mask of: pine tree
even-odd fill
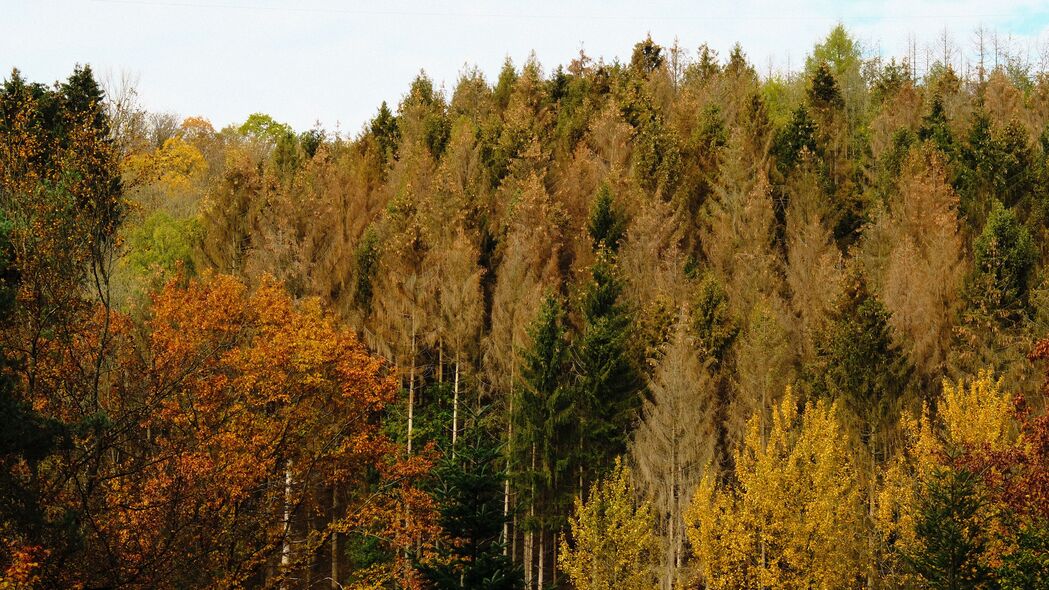
[[[581,437],[578,442],[581,455],[579,479],[582,484],[591,475],[611,467],[613,458],[625,452],[627,440],[641,406],[643,383],[631,341],[633,316],[621,300],[622,286],[611,252],[603,248],[597,254],[597,259],[591,268],[592,279],[581,297],[582,329],[573,346],[572,359],[574,382],[572,390],[580,411],[580,425]]]
[[[981,233],[973,245],[976,281],[979,290],[989,290],[999,294],[998,307],[1003,308],[1022,308],[1027,304],[1030,280],[1036,257],[1034,245],[1029,232],[1017,219],[1013,211],[1005,208],[1001,203],[996,201]]]
[[[890,316],[884,305],[867,289],[866,280],[862,275],[854,274],[847,283],[845,293],[835,313],[835,318],[821,346],[822,367],[815,368],[815,390],[841,402],[859,423],[859,433],[865,444],[872,444],[875,457],[887,452],[887,441],[884,437],[895,423],[895,417],[908,405],[907,387],[910,375],[910,368],[903,354],[894,342],[889,323]]]
[[[672,337],[649,385],[650,397],[645,401],[642,413],[643,419],[635,434],[631,451],[637,474],[647,498],[653,503],[664,550],[660,559],[659,576],[661,587],[667,589],[678,587],[684,579],[683,567],[685,559],[684,513],[704,471],[713,464],[716,439],[717,385],[708,372],[689,336],[687,315],[681,313]]]
[[[937,150],[941,151],[947,161],[951,161],[956,155],[957,147],[950,126],[942,97],[937,94],[933,98],[930,111],[923,119],[918,132],[919,139],[923,141],[930,141]]]
[[[844,104],[838,84],[826,63],[822,63],[814,70],[808,90],[808,99],[813,108],[819,112],[828,112],[832,110],[841,108]]]
[[[588,228],[588,232],[592,241],[595,251],[604,247],[616,253],[624,234],[625,222],[620,213],[615,208],[611,191],[607,183],[603,183],[599,189],[592,208]]]
[[[440,523],[447,540],[440,548],[436,563],[421,565],[424,575],[435,589],[466,589],[518,590],[524,587],[523,572],[505,553],[501,537],[504,525],[503,502],[503,480],[507,475],[504,470],[503,453],[496,438],[485,429],[483,413],[476,413],[469,418],[470,425],[464,429],[460,443],[444,455],[442,462],[435,471],[437,483],[433,494],[440,511]]]
[[[974,474],[964,471],[943,470],[934,474],[924,485],[918,496],[918,514],[915,530],[920,549],[904,558],[913,570],[925,583],[926,587],[947,590],[961,590],[993,587],[992,571],[981,561],[987,545],[986,532],[988,524],[981,519],[983,504]]]
[[[532,346],[522,354],[522,382],[514,408],[514,452],[518,495],[526,504],[523,527],[525,531],[524,565],[526,585],[530,588],[536,578],[540,587],[546,583],[545,564],[549,545],[563,526],[567,512],[579,454],[578,442],[582,427],[579,421],[578,407],[566,382],[568,343],[566,339],[564,312],[560,303],[554,296],[547,296],[530,331]]]

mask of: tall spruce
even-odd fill
[[[582,325],[572,351],[575,398],[580,410],[580,452],[581,458],[579,476],[581,488],[596,474],[611,467],[615,457],[624,453],[630,433],[637,420],[642,401],[643,381],[632,345],[633,315],[622,299],[623,286],[617,270],[613,253],[605,248],[600,248],[591,270],[591,278],[582,295],[580,305]]]

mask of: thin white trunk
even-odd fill
[[[502,533],[503,549],[504,556],[507,555],[508,549],[510,545],[509,536],[510,480],[511,460],[510,458],[514,448],[513,443],[514,395],[514,391],[513,384],[515,376],[515,361],[511,360],[511,374],[509,394],[508,427],[507,449],[508,449],[506,468],[506,472],[504,476],[503,529]],[[512,551],[510,555],[515,555]]]
[[[290,541],[291,529],[292,479],[291,460],[286,460],[285,464],[284,483],[283,530],[283,537],[280,563],[282,570],[290,565],[291,561],[291,546]],[[286,571],[281,573],[286,575]],[[282,587],[285,587],[282,581]]]
[[[537,588],[540,590],[544,589],[545,583],[544,566],[545,566],[544,552],[545,546],[545,537],[544,532],[540,529],[539,536],[539,546],[538,569],[538,581]]]
[[[459,396],[460,368],[459,355],[457,351],[456,355],[453,392],[453,406],[452,429],[452,447],[454,452],[455,445],[457,440],[458,420]]]
[[[412,450],[412,438],[415,396],[414,391],[415,380],[416,340],[415,313],[413,309],[412,315],[411,334],[411,349],[410,370],[409,393],[408,421],[407,424],[407,451],[410,456]]]

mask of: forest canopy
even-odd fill
[[[130,86],[103,87],[87,65],[53,86],[27,81],[16,69],[4,80],[0,100],[0,590],[30,588],[913,588],[1049,588],[1049,365],[1049,75],[1015,56],[981,56],[972,68],[934,59],[920,74],[912,60],[874,58],[840,25],[813,49],[800,72],[761,75],[738,44],[727,54],[640,41],[624,63],[584,55],[556,68],[508,61],[493,80],[469,68],[447,93],[421,72],[396,105],[381,104],[358,134],[298,130],[263,112],[217,131],[207,119],[144,111]]]

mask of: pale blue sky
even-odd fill
[[[917,38],[923,63],[926,46],[935,45],[945,26],[958,49],[957,61],[973,53],[973,30],[982,25],[1039,65],[1039,46],[1049,38],[1049,2],[1025,0],[905,0],[838,2],[827,0],[646,2],[602,1],[566,2],[489,2],[457,0],[372,2],[311,0],[0,0],[0,71],[4,77],[16,66],[31,80],[50,81],[65,77],[76,63],[90,63],[100,75],[137,75],[140,98],[146,108],[207,117],[218,127],[245,119],[252,112],[263,111],[302,130],[319,121],[327,130],[354,134],[384,100],[395,106],[420,68],[450,91],[463,67],[476,65],[492,80],[507,55],[520,65],[533,49],[546,70],[569,61],[583,49],[592,57],[628,59],[632,45],[650,32],[657,42],[668,45],[676,39],[691,52],[704,41],[724,54],[738,40],[760,71],[799,67],[810,49],[839,20],[874,54],[905,56],[909,38]]]

